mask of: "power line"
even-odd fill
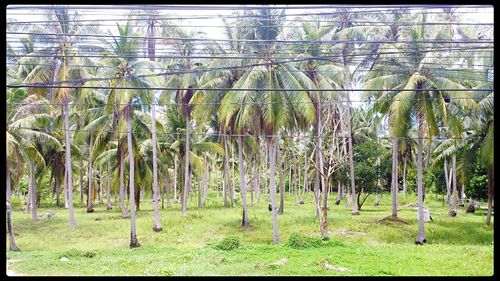
[[[465,44],[472,43],[494,43],[494,41],[485,39],[477,40],[444,40],[440,39],[430,40],[408,40],[410,41],[402,40],[333,40],[329,41],[311,40],[279,40],[273,39],[269,40],[257,39],[217,39],[195,38],[173,37],[159,37],[137,36],[108,35],[96,34],[58,33],[48,33],[26,32],[18,32],[12,31],[10,32],[6,32],[7,35],[35,35],[67,37],[75,36],[76,37],[90,37],[113,38],[147,39],[177,40],[192,41],[207,41],[214,42],[212,41],[231,42],[239,42],[260,43],[258,42],[267,43],[293,43],[308,44],[312,43],[319,44],[339,44],[350,43],[365,44],[402,43],[422,44],[427,43],[461,43]]]
[[[463,26],[494,26],[494,23],[483,23],[461,22],[427,22],[423,23],[406,21],[396,21],[392,22],[388,21],[364,21],[354,20],[349,22],[355,25],[352,27],[363,26],[390,26],[394,25],[399,26],[422,26],[420,25],[429,26],[452,25]],[[221,28],[236,29],[241,28],[241,26],[219,25],[189,25],[167,24],[160,23],[156,27],[187,28]],[[333,24],[334,23],[343,23],[339,20],[313,20],[296,19],[292,20],[287,20],[293,23],[317,22],[328,23],[332,23],[332,25],[321,25],[321,27],[335,27],[339,26]],[[83,26],[113,27],[116,27],[116,24],[101,24],[102,19],[97,19],[93,20],[87,20],[91,22],[99,22],[95,24],[90,23]],[[39,21],[29,22],[23,22],[11,21],[6,23],[9,25],[33,25]],[[244,28],[255,27],[262,27],[266,28],[270,27],[274,27],[274,25],[262,25],[246,24]],[[145,25],[133,24],[129,24],[128,27],[140,27],[144,28],[148,26]],[[288,25],[284,27],[301,27],[301,25],[293,26],[295,25]],[[51,22],[59,22],[57,21],[45,21],[42,23]],[[145,18],[141,20],[147,21],[149,19]],[[135,19],[132,21],[141,21]]]
[[[40,84],[32,83],[34,84],[5,85],[9,88],[21,88],[25,87],[30,88],[63,88],[94,89],[126,89],[130,90],[134,89],[151,90],[158,90],[185,91],[189,90],[196,91],[245,91],[268,92],[334,92],[357,91],[369,91],[373,92],[382,91],[390,91],[394,92],[409,91],[413,91],[417,92],[422,91],[448,91],[446,92],[459,91],[471,92],[480,91],[494,91],[491,89],[447,89],[443,88],[427,89],[291,89],[259,88],[245,88],[247,89],[239,88],[200,88],[194,87],[190,88],[166,87],[119,87],[97,86],[70,86],[68,85],[58,86],[47,84]]]
[[[74,9],[89,10],[130,9],[133,10],[258,10],[303,9],[327,9],[368,8],[372,9],[403,8],[415,8],[438,9],[448,8],[493,9],[492,5],[442,5],[434,4],[430,5],[420,4],[398,5],[364,5],[360,4],[354,5],[348,5],[344,4],[340,5],[306,5],[302,6],[296,5],[285,5],[287,6],[277,5],[274,6],[266,5],[253,6],[249,7],[248,5],[242,6],[230,5],[228,6],[218,5],[160,5],[156,4],[152,5],[143,4],[135,5],[125,5],[99,5],[98,7],[90,5],[55,5],[47,6],[39,5],[35,6],[19,5],[9,5],[6,10],[15,10],[32,8],[53,10],[60,9],[67,9],[76,10]]]
[[[226,70],[245,67],[266,66],[278,65],[293,62],[307,61],[314,60],[328,60],[334,57],[340,57],[338,56],[323,56],[321,57],[312,57],[300,59],[296,59],[285,61],[273,61],[266,63],[246,64],[248,65],[233,67],[234,66],[205,69],[194,69],[186,71],[167,72],[161,73],[150,74],[142,75],[138,75],[132,78],[140,78],[172,75],[176,74],[199,73],[203,72],[212,71],[215,69],[222,70]],[[102,81],[116,79],[116,77],[112,77],[108,78],[94,78],[74,80],[60,81],[54,82],[51,84],[72,83],[80,83],[90,81]],[[379,52],[378,54],[397,54],[408,53],[406,52],[387,52],[383,53]],[[29,85],[25,84],[24,86],[29,87],[36,87],[36,85],[47,85],[40,83],[34,83]],[[431,52],[436,50],[427,49],[429,50],[414,51],[409,53]],[[15,87],[17,85],[10,85],[11,87]],[[371,52],[366,55],[373,55]],[[16,87],[23,87],[21,84]],[[481,47],[477,47],[476,49],[481,49]],[[360,54],[356,54],[359,56]]]
[[[335,136],[324,134],[320,135],[310,134],[303,135],[299,134],[255,134],[238,134],[216,133],[211,133],[207,132],[203,133],[199,133],[191,132],[190,135],[212,136],[243,137],[262,137],[266,138],[273,137],[292,137],[305,139],[316,138],[326,138],[330,139],[334,138],[339,139],[347,139],[351,138],[356,139],[363,139],[365,136],[356,136],[352,137],[347,135]],[[471,139],[493,139],[492,137],[470,136],[460,138],[458,137],[406,137],[380,137],[366,136],[367,137],[371,139],[390,140],[395,139],[414,139],[447,140],[454,139],[458,140]],[[69,129],[69,131],[77,132],[100,133],[105,133],[128,134],[128,131],[108,130],[99,130],[77,129]],[[179,132],[156,132],[157,135],[186,135],[185,133]],[[24,127],[21,126],[17,127],[9,127],[6,129],[25,129],[30,130],[39,129],[39,130],[44,128],[30,127]],[[45,128],[45,132],[60,131],[67,131],[63,128]],[[129,132],[134,135],[151,135],[152,133],[136,131]]]
[[[218,102],[211,102],[189,103],[159,103],[155,102],[147,103],[131,102],[130,104],[134,106],[144,105],[169,106],[184,106],[188,105],[192,106],[207,105],[251,105],[274,104],[314,104],[335,105],[341,103],[347,102],[347,100],[341,99],[335,99],[337,100],[321,101],[287,101],[265,102]],[[410,101],[413,99],[402,99],[380,98],[369,99],[359,100],[348,100],[351,102],[358,102],[362,103],[375,102],[381,102],[385,101],[389,102],[400,101]],[[94,104],[96,103],[69,102],[70,106],[83,105],[92,105],[92,108],[103,108],[109,105],[106,104],[98,105]],[[455,100],[474,100],[478,98],[473,97],[449,97],[446,99]],[[37,103],[37,105],[54,105],[61,106],[65,104],[63,103],[41,102],[43,103]],[[21,102],[11,103],[7,103],[7,106],[25,105],[29,107],[30,103],[25,103]],[[425,98],[425,100],[440,100],[444,98],[440,98],[431,97],[429,98]],[[129,103],[113,103],[113,105],[129,105]],[[483,97],[482,99],[490,98],[493,99],[493,97]]]

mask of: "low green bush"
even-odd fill
[[[215,245],[215,248],[222,250],[230,250],[238,248],[240,246],[240,242],[238,238],[234,236],[228,236],[224,238],[219,242]]]
[[[297,233],[291,233],[286,244],[288,246],[295,249],[303,249],[313,247],[320,247],[322,243],[320,238],[316,238],[303,236]]]

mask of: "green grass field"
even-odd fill
[[[23,214],[19,202],[14,201],[13,220],[16,241],[22,252],[7,252],[9,269],[23,275],[270,275],[355,275],[372,276],[391,275],[404,276],[427,275],[454,276],[491,276],[493,272],[493,225],[485,226],[485,210],[481,209],[472,214],[466,214],[464,208],[460,207],[457,218],[447,217],[448,208],[430,194],[425,202],[432,212],[433,221],[426,224],[427,245],[419,246],[414,244],[417,231],[416,208],[403,206],[416,200],[416,196],[400,197],[400,211],[397,215],[409,225],[379,220],[391,214],[390,194],[383,194],[380,207],[373,207],[373,194],[362,207],[360,216],[352,216],[344,201],[338,206],[333,204],[336,194],[330,195],[329,229],[331,239],[315,247],[296,249],[287,243],[290,234],[297,233],[303,236],[320,238],[319,226],[316,220],[312,194],[307,195],[305,205],[294,205],[293,196],[287,195],[284,214],[278,216],[280,244],[272,244],[272,219],[264,195],[260,203],[249,207],[250,230],[244,230],[241,226],[241,207],[225,208],[221,206],[221,196],[217,200],[215,193],[210,195],[208,204],[202,209],[198,209],[196,195],[188,204],[188,216],[182,218],[179,203],[160,211],[162,232],[153,233],[153,207],[149,199],[141,203],[141,209],[137,215],[137,235],[142,247],[129,249],[130,229],[130,220],[120,218],[120,210],[115,203],[113,210],[106,211],[105,205],[96,205],[94,213],[86,214],[86,209],[78,204],[75,213],[77,225],[77,230],[69,230],[67,209],[41,205],[39,216],[53,209],[57,215],[53,218],[44,218],[37,222],[31,222],[31,214]],[[237,236],[240,241],[240,247],[232,250],[221,250],[214,246],[226,236]],[[326,262],[332,265],[349,269],[345,271],[327,269],[321,264]],[[285,258],[289,261],[285,265],[275,265],[271,264]],[[63,256],[68,261],[60,261]]]

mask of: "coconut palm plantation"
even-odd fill
[[[388,6],[310,5],[182,6],[178,5],[40,6],[11,5],[6,8],[6,245],[7,275],[82,276],[214,276],[276,275],[307,276],[493,276],[494,181],[493,7],[484,5],[394,5]]]

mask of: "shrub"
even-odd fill
[[[288,246],[295,249],[303,249],[313,247],[320,247],[322,243],[320,238],[316,238],[303,236],[297,233],[292,233],[289,237],[289,238],[286,244]]]
[[[238,248],[240,246],[240,242],[238,238],[234,236],[228,236],[224,238],[219,242],[215,245],[215,248],[222,250],[230,250]]]

